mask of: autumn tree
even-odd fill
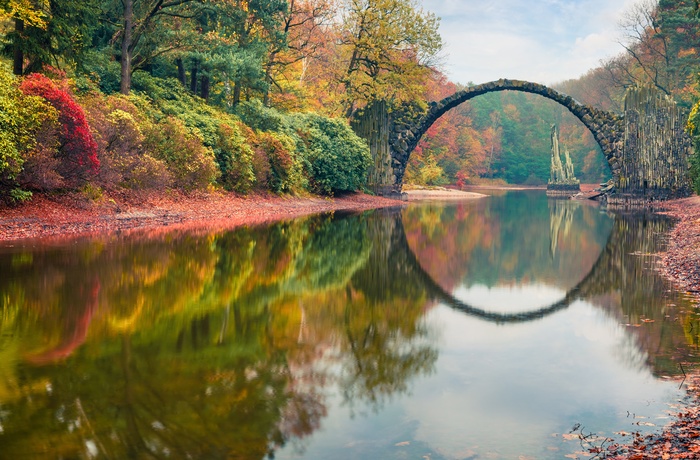
[[[287,11],[283,14],[282,29],[286,39],[284,41],[271,44],[267,61],[265,65],[265,78],[269,86],[264,96],[264,105],[270,105],[270,90],[276,90],[281,93],[294,84],[294,80],[303,82],[308,66],[308,60],[316,58],[320,50],[324,46],[325,32],[330,25],[335,11],[335,0],[289,0]]]
[[[42,10],[40,6],[29,0],[0,0],[0,21],[11,20],[14,24],[14,28],[13,32],[9,34],[9,47],[13,60],[13,73],[20,76],[23,72],[24,56],[25,50],[24,41],[26,40],[25,31],[25,26],[40,29],[46,29],[47,25],[46,16],[46,12]]]
[[[387,100],[397,105],[421,99],[423,85],[430,74],[430,67],[437,64],[442,42],[438,32],[439,19],[433,14],[422,10],[416,0],[343,0],[340,18],[339,67],[336,78],[343,92],[343,104],[345,113],[348,117],[357,109],[376,100]]]
[[[581,103],[590,106],[603,110],[621,113],[623,105],[623,92],[624,84],[620,84],[620,81],[612,67],[613,59],[604,62],[602,66],[590,70],[580,77],[576,79],[567,80],[556,84],[552,86],[554,89],[572,97]],[[612,82],[617,79],[617,83]]]
[[[688,92],[692,83],[693,73],[697,66],[697,51],[700,46],[700,19],[693,14],[694,2],[683,0],[679,1],[661,0],[644,0],[635,4],[627,10],[620,24],[622,35],[621,45],[625,48],[625,53],[611,58],[604,62],[602,66],[606,73],[610,87],[616,87],[620,93],[630,86],[641,84],[651,85],[663,92],[674,97],[680,102],[689,103]]]
[[[39,97],[24,95],[19,88],[19,80],[10,73],[10,69],[2,65],[0,69],[0,201],[10,202],[21,201],[32,195],[18,187],[18,178],[28,157],[38,147],[40,132],[48,125],[52,125],[56,120],[56,112],[48,103]]]
[[[457,106],[442,116],[427,130],[413,154],[407,175],[407,180],[436,184],[440,182],[463,185],[480,176],[486,169],[486,160],[487,148],[483,134],[474,128],[472,118],[473,106],[468,102]],[[449,81],[446,76],[438,72],[434,72],[426,86],[425,99],[431,101],[441,100],[459,91],[462,87]],[[441,171],[438,175],[436,165]],[[491,145],[495,148],[495,142]]]

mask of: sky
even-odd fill
[[[619,25],[623,15],[637,0],[422,0],[423,9],[434,13],[441,18],[440,32],[444,45],[444,71],[453,82],[479,84],[504,78],[525,80],[545,84],[551,84],[579,77],[600,64],[601,60],[620,54],[624,50],[619,43],[622,35]]]

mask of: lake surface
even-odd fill
[[[314,216],[274,225],[224,231],[166,232],[92,239],[36,241],[0,247],[0,459],[197,458],[284,459],[508,459],[589,458],[588,448],[602,445],[607,436],[623,443],[627,433],[660,429],[683,397],[681,362],[696,361],[700,323],[689,300],[674,290],[653,270],[669,221],[654,215],[615,215],[588,203],[547,199],[542,191],[497,193],[485,199],[467,202],[411,204],[402,209]]]

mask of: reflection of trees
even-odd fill
[[[430,370],[437,354],[427,343],[427,332],[420,321],[425,300],[418,285],[390,295],[381,292],[387,282],[399,287],[387,264],[396,264],[391,237],[380,216],[365,214],[348,217],[322,216],[255,229],[241,229],[216,235],[171,234],[162,239],[125,240],[115,239],[77,244],[77,251],[46,248],[0,259],[0,268],[10,276],[0,279],[0,337],[13,336],[12,346],[0,350],[10,363],[33,362],[33,366],[11,366],[11,375],[0,382],[0,453],[39,458],[56,453],[57,458],[79,458],[102,454],[108,458],[260,458],[292,439],[302,438],[318,428],[326,413],[324,385],[339,382],[347,398],[376,406],[392,394],[407,390],[410,378]]]
[[[375,410],[379,409],[388,397],[407,391],[410,379],[417,375],[430,373],[437,358],[437,352],[427,340],[427,329],[419,323],[419,318],[407,323],[405,315],[406,311],[421,312],[411,307],[410,301],[375,305],[359,302],[353,302],[348,298],[345,315],[345,342],[342,346],[340,360],[342,367],[339,384],[343,392],[345,401],[350,404],[358,402],[367,403]]]
[[[426,339],[427,331],[421,319],[426,300],[424,287],[414,281],[411,271],[413,267],[407,262],[403,229],[398,212],[394,210],[378,210],[367,218],[367,227],[373,248],[368,262],[355,273],[346,292],[342,313],[343,321],[344,340],[341,344],[341,356],[342,370],[339,382],[346,402],[362,401],[377,410],[389,396],[407,391],[409,380],[414,376],[431,372],[438,353]]]
[[[527,201],[527,194],[511,201],[451,206],[442,212],[442,226],[435,225],[430,207],[415,207],[404,211],[408,244],[417,257],[413,280],[426,288],[431,297],[473,316],[499,323],[529,321],[568,307],[576,299],[586,299],[606,310],[629,330],[618,350],[619,356],[631,366],[651,365],[658,374],[679,374],[678,359],[694,360],[691,355],[700,343],[700,322],[685,298],[670,291],[667,283],[653,270],[656,254],[663,249],[659,236],[667,231],[670,225],[667,219],[652,215],[617,215],[612,220],[593,207],[587,207],[568,201],[549,201],[549,208],[541,208]],[[451,287],[461,278],[466,285],[477,283],[471,276],[478,266],[495,266],[494,277],[489,278],[488,268],[478,281],[498,284],[501,276],[507,280],[524,278],[531,281],[549,277],[552,268],[559,267],[557,258],[567,257],[566,267],[591,267],[589,272],[577,273],[578,282],[572,287],[570,279],[577,279],[563,272],[559,283],[568,279],[563,287],[569,289],[566,297],[555,304],[534,311],[515,314],[494,314],[465,305],[450,294]],[[518,250],[523,244],[507,245],[525,235],[529,246],[537,246],[542,234],[551,238],[541,246],[550,248],[546,258],[540,258],[537,251],[523,252]],[[603,245],[600,237],[610,230],[608,242]],[[570,233],[569,238],[559,239],[562,230]],[[490,209],[505,206],[492,216]],[[497,234],[490,240],[485,240],[484,234]],[[556,253],[548,245],[557,243]],[[550,223],[550,233],[546,229],[546,223]]]
[[[634,343],[620,344],[620,357],[631,365],[640,365],[643,361],[640,352],[646,357],[645,365],[650,365],[656,374],[680,374],[677,358],[687,359],[697,347],[697,334],[688,338],[687,330],[697,329],[700,323],[692,313],[689,299],[671,290],[669,284],[656,272],[657,254],[664,249],[660,236],[667,232],[671,224],[666,217],[651,214],[643,215],[617,215],[610,240],[581,296],[599,306],[630,330]]]
[[[76,245],[75,251],[52,248],[21,251],[0,258],[0,346],[0,451],[6,456],[81,458],[93,451],[114,458],[260,458],[284,444],[301,439],[319,428],[326,413],[327,385],[338,384],[347,404],[361,412],[363,405],[377,410],[391,397],[409,390],[412,378],[432,371],[437,355],[422,317],[429,300],[436,297],[435,283],[413,254],[426,254],[429,243],[438,242],[432,254],[452,271],[450,253],[469,258],[487,246],[503,247],[499,239],[512,235],[518,225],[498,221],[467,206],[453,206],[438,212],[428,206],[415,211],[381,211],[353,216],[321,216],[254,229],[244,228],[214,235],[172,234],[162,239],[92,241]],[[567,305],[578,298],[588,298],[624,323],[640,324],[621,352],[638,363],[640,349],[659,373],[674,372],[674,353],[688,354],[697,343],[699,326],[682,299],[669,299],[664,283],[650,269],[653,254],[659,250],[657,235],[667,228],[663,219],[616,217],[609,240],[590,273],[566,298]],[[401,219],[418,211],[428,219],[429,235],[421,233],[421,223]],[[586,254],[598,244],[595,237],[576,241]],[[582,212],[587,226],[599,225],[601,217]],[[570,250],[563,241],[556,254]],[[542,253],[550,260],[547,239]],[[535,234],[534,227],[523,229],[526,235]],[[455,237],[462,228],[470,233]]]
[[[560,301],[533,311],[511,314],[492,313],[464,304],[443,288],[422,267],[423,259],[416,260],[413,279],[419,279],[419,284],[425,287],[430,296],[471,316],[500,323],[531,321],[566,308],[578,299],[585,299],[602,308],[631,330],[618,347],[619,356],[633,367],[650,365],[657,374],[677,374],[681,371],[677,364],[678,359],[696,360],[692,356],[700,341],[700,320],[694,315],[688,299],[670,290],[667,282],[654,271],[656,256],[663,248],[659,236],[667,232],[671,222],[660,215],[616,215],[607,242],[597,256],[590,270]],[[557,201],[550,207],[553,211],[550,223],[558,229],[563,226],[571,231],[571,203]],[[584,214],[588,223],[596,223],[589,212]],[[586,249],[576,253],[591,256]],[[501,227],[511,227],[509,223],[500,222]],[[408,235],[416,241],[422,241],[415,235]],[[423,247],[413,242],[410,247]],[[474,247],[473,252],[478,253],[480,248]]]

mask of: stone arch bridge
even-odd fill
[[[383,195],[400,194],[405,171],[411,154],[427,130],[447,111],[477,96],[492,92],[511,90],[536,94],[557,102],[566,108],[590,130],[606,158],[611,170],[617,191],[626,196],[654,199],[664,199],[691,195],[692,191],[688,175],[691,141],[684,128],[686,117],[671,99],[648,88],[635,89],[628,93],[625,103],[625,113],[620,115],[586,106],[563,94],[543,85],[525,81],[503,79],[463,89],[439,102],[430,102],[428,112],[416,120],[395,124],[384,102],[376,103],[353,121],[353,127],[357,133],[368,141],[374,161],[368,184],[377,193]]]

